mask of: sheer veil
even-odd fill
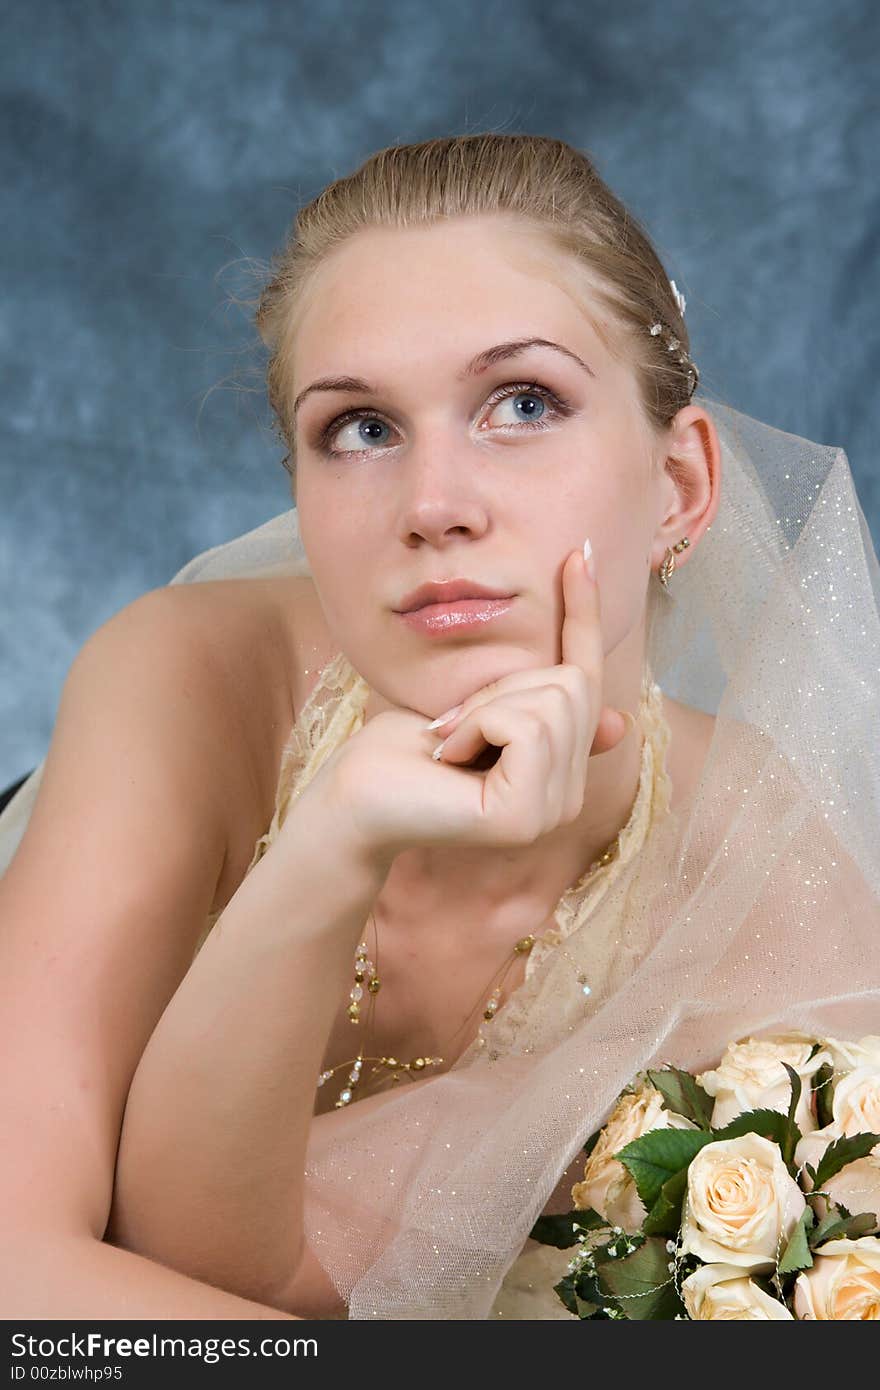
[[[468,1049],[448,1072],[399,1091],[374,1115],[341,1109],[313,1140],[308,1153],[306,1219],[309,1242],[355,1318],[485,1319],[502,1280],[567,1166],[639,1068],[668,1062],[696,1069],[718,1057],[729,1039],[786,1026],[853,1037],[880,1030],[880,588],[877,559],[844,451],[785,433],[704,398],[718,428],[723,453],[721,505],[710,531],[671,580],[668,594],[652,579],[646,655],[665,694],[717,716],[699,783],[685,802],[665,816],[589,917],[497,1013],[490,1050]],[[170,582],[181,583],[231,576],[309,572],[293,509],[248,533],[194,558]],[[42,763],[0,817],[0,870],[14,853],[38,789]],[[586,1000],[575,977],[581,968],[593,986]]]

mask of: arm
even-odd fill
[[[140,1256],[103,1243],[88,1235],[42,1237],[29,1232],[11,1236],[7,1229],[0,1247],[0,1305],[4,1319],[69,1320],[103,1319],[166,1320],[299,1320],[299,1315],[257,1302],[250,1301],[194,1280]]]
[[[378,871],[348,852],[318,803],[310,801],[242,882],[175,993],[144,1051],[129,1091],[117,1164],[110,1234],[116,1243],[247,1297],[275,1301],[289,1285],[303,1253],[303,1174],[317,1079],[331,1026],[350,979],[354,952],[382,880]]]
[[[111,1206],[114,1167],[126,1096],[141,1054],[187,968],[215,895],[228,845],[229,757],[218,759],[217,749],[235,751],[241,737],[228,703],[217,696],[224,679],[204,641],[204,615],[187,594],[159,589],[135,601],[96,632],[79,652],[65,682],[39,793],[21,843],[0,882],[0,1113],[3,1117],[0,1169],[0,1304],[6,1315],[64,1318],[117,1313],[123,1317],[279,1316],[122,1250],[102,1243]]]

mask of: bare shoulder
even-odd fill
[[[0,1010],[0,1056],[16,1056],[16,1067],[0,1069],[0,1107],[16,1140],[0,1146],[0,1223],[5,1231],[61,1227],[103,1237],[111,1207],[114,1169],[124,1105],[136,1066],[161,1014],[187,970],[206,919],[238,885],[273,804],[276,750],[288,733],[301,684],[296,657],[309,620],[300,618],[299,583],[282,588],[259,581],[219,581],[150,590],[116,613],[84,642],[65,681],[41,783],[22,839],[0,882],[0,979],[16,981]]]
[[[309,575],[268,578],[224,579],[168,586],[160,591],[174,616],[177,641],[187,643],[194,662],[207,663],[213,673],[213,717],[225,731],[223,754],[216,767],[217,795],[228,809],[227,856],[212,912],[221,910],[240,884],[253,853],[254,844],[271,820],[281,757],[286,740],[309,689],[316,664],[330,659],[331,647],[318,597]]]

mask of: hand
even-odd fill
[[[427,728],[428,721],[411,710],[394,709],[375,716],[330,757],[294,809],[306,815],[310,792],[330,800],[332,825],[351,834],[351,842],[369,858],[388,865],[396,854],[409,847],[463,844],[503,847],[524,845],[577,818],[583,807],[591,755],[616,747],[630,726],[624,714],[600,702],[604,664],[598,586],[586,573],[580,550],[570,553],[563,568],[562,662],[549,668],[520,670],[484,687],[465,700],[457,715],[435,733]],[[444,743],[438,759],[431,758],[439,739]]]

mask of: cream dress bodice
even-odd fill
[[[638,853],[651,829],[670,806],[672,787],[665,763],[671,732],[663,711],[661,690],[646,670],[637,719],[643,735],[640,781],[631,813],[619,836],[619,852],[608,864],[588,871],[563,894],[555,914],[556,925],[537,940],[527,959],[525,979],[529,980],[544,958],[588,918],[625,865]],[[300,796],[328,756],[361,728],[370,687],[340,652],[320,672],[283,748],[277,782],[274,811],[270,824],[256,842],[247,873],[256,865],[276,838],[292,802]],[[505,1275],[489,1317],[519,1320],[573,1319],[552,1289],[565,1273],[572,1253],[529,1240]],[[520,985],[499,1012],[496,1023],[506,1014],[509,1022],[523,1006]],[[219,916],[219,912],[210,915],[197,946],[198,950]]]

